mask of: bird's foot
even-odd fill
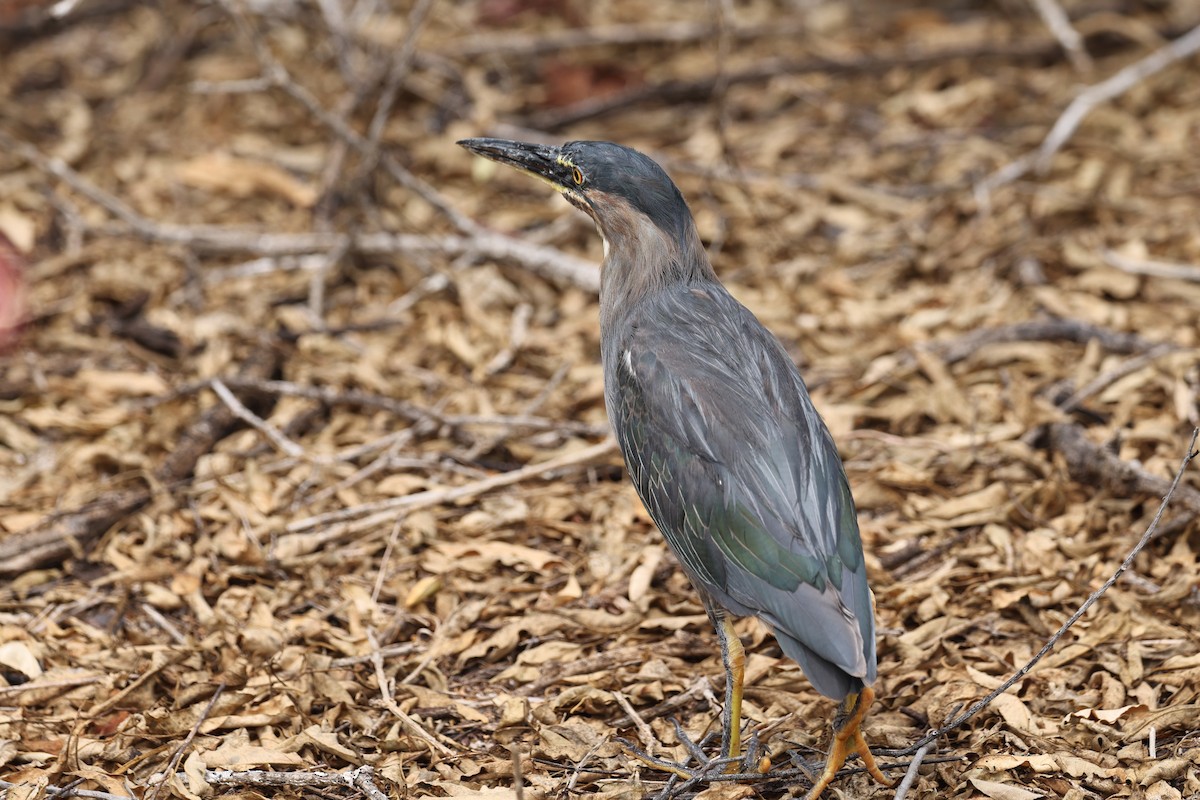
[[[857,695],[848,695],[834,723],[834,738],[824,769],[807,796],[805,800],[816,800],[830,784],[850,754],[857,753],[862,760],[866,771],[880,784],[890,788],[894,786],[894,782],[885,777],[876,763],[861,731],[861,724],[874,698],[874,691],[867,686]]]
[[[764,758],[763,749],[756,735],[752,734],[747,743],[746,752],[742,755],[726,755],[710,759],[703,749],[710,744],[716,734],[711,734],[698,743],[687,734],[677,720],[671,719],[677,739],[689,754],[688,758],[682,762],[672,761],[654,756],[624,740],[618,740],[626,751],[635,758],[658,770],[669,773],[686,782],[689,786],[710,781],[720,776],[724,780],[736,780],[740,777],[750,778],[760,775],[764,767],[769,768],[769,759]],[[727,753],[728,747],[723,747],[722,752]]]

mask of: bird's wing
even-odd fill
[[[700,590],[733,613],[759,615],[773,628],[787,652],[790,638],[846,676],[871,683],[875,672],[874,623],[854,505],[838,453],[786,351],[760,323],[718,284],[696,284],[660,292],[629,317],[628,333],[605,348],[609,411],[631,476],[647,508]],[[817,688],[832,696],[841,691],[830,678],[822,683],[801,657],[789,652],[803,664]]]

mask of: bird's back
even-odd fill
[[[876,668],[874,620],[854,505],[838,453],[792,362],[781,344],[717,282],[698,281],[673,285],[641,299],[604,332],[603,351],[607,408],[630,473],[641,498],[696,587],[710,601],[738,615],[758,615],[773,629],[783,650],[798,662],[819,692],[837,699],[874,681]]]

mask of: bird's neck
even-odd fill
[[[679,235],[669,235],[643,216],[627,230],[601,230],[606,252],[601,272],[600,298],[602,330],[615,330],[615,325],[636,307],[641,300],[671,286],[699,281],[718,281],[692,221],[688,219]]]

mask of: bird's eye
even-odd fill
[[[584,176],[581,170],[577,166],[573,170],[573,179],[577,185],[582,185],[584,181]]]

